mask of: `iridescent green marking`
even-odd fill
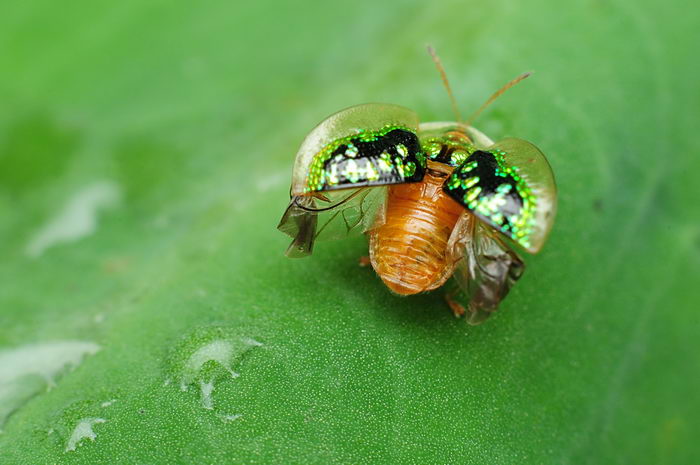
[[[406,158],[408,155],[408,149],[402,144],[398,144],[396,147],[397,152],[401,157],[402,158]]]
[[[481,192],[482,191],[481,187],[476,187],[467,191],[465,195],[464,194],[464,199],[465,203],[469,204],[475,200]]]
[[[511,176],[515,181],[516,191],[523,201],[523,205],[519,214],[508,217],[509,223],[509,227],[512,237],[526,248],[530,248],[530,237],[533,231],[535,224],[535,214],[537,203],[535,196],[525,180],[519,175],[517,165],[510,166],[506,164],[506,153],[501,150],[492,150],[501,171],[507,176]],[[512,187],[510,184],[502,185],[497,188],[498,194],[506,195],[511,191]]]
[[[392,171],[393,167],[391,159],[391,157],[387,152],[383,152],[380,156],[379,161],[378,159],[379,169],[385,172],[389,173]]]
[[[459,187],[461,187],[461,179],[457,176],[450,176],[446,182],[446,187],[447,185],[448,190],[453,190]]]
[[[345,152],[346,157],[354,158],[358,155],[358,151],[357,147],[352,144],[349,144]]]
[[[356,137],[360,140],[364,142],[369,142],[376,141],[379,135],[385,135],[387,131],[381,134],[377,134],[371,131],[360,131],[360,133],[353,137]],[[397,127],[392,127],[392,129],[399,128]]]
[[[507,154],[499,149],[486,152],[477,152],[473,154],[477,159],[472,160],[466,159],[463,165],[448,178],[445,184],[445,189],[448,193],[453,192],[453,196],[462,201],[464,205],[496,228],[509,236],[526,248],[530,248],[530,239],[534,229],[535,223],[536,198],[525,180],[519,175],[517,166],[508,166],[506,159]],[[493,157],[493,161],[489,161],[489,154]]]
[[[398,172],[401,177],[405,177],[404,168],[404,166],[401,158],[397,157],[395,158],[394,159],[394,165],[396,168]]]
[[[418,152],[416,155],[416,159],[421,167],[424,168],[425,168],[427,164],[427,160],[426,155],[421,152]]]
[[[337,170],[337,166],[333,165],[331,170],[329,171],[323,171],[321,175],[325,175],[326,181],[327,183],[332,185],[338,183]]]
[[[466,190],[472,187],[478,183],[480,179],[477,175],[474,177],[468,178],[461,180],[461,187]]]
[[[467,151],[460,149],[456,149],[458,150],[453,151],[451,155],[450,161],[450,165],[454,166],[458,166],[464,162],[468,158],[469,154]]]
[[[347,162],[344,170],[343,175],[352,182],[357,182],[360,178],[360,173],[358,165],[355,161],[351,159]]]
[[[379,174],[372,163],[368,162],[366,166],[366,178],[370,181],[375,181],[379,178]]]
[[[420,151],[420,146],[416,145],[411,149],[404,143],[393,144],[384,152],[379,155],[368,155],[359,148],[364,143],[379,141],[385,143],[379,140],[392,131],[397,130],[408,132],[415,137],[415,131],[406,127],[398,125],[388,125],[378,130],[363,130],[349,136],[337,139],[326,146],[312,159],[307,176],[307,186],[303,192],[319,191],[325,188],[351,184],[366,181],[374,181],[394,183],[399,182],[404,178],[410,178],[416,174],[418,165],[423,169],[426,164],[425,154]],[[337,153],[339,147],[343,153]],[[407,144],[414,144],[410,140]],[[419,144],[416,138],[415,144]]]
[[[413,161],[409,161],[405,163],[404,168],[404,173],[406,177],[412,177],[414,174],[416,170],[416,165]]]
[[[505,194],[509,193],[512,189],[512,186],[509,184],[502,184],[498,186],[497,191],[497,192]]]
[[[460,168],[460,172],[464,173],[468,173],[474,169],[478,166],[478,162],[475,160],[468,163],[467,163]]]
[[[423,149],[429,158],[434,159],[439,155],[442,149],[442,144],[440,139],[435,138],[431,138],[426,141],[423,145]]]
[[[462,140],[457,140],[447,137],[431,137],[422,141],[422,145],[423,149],[431,160],[447,164],[455,167],[461,165],[470,155],[477,150],[474,146]]]

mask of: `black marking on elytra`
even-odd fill
[[[520,213],[524,203],[516,188],[516,181],[512,176],[501,172],[493,153],[485,151],[476,151],[462,164],[454,170],[452,174],[443,185],[443,190],[450,196],[485,222],[504,232],[509,231],[511,227],[509,217]],[[510,190],[504,196],[505,202],[499,206],[497,211],[502,217],[502,223],[496,223],[491,216],[477,210],[465,200],[465,195],[473,189],[481,188],[479,195],[475,197],[476,203],[482,200],[487,200],[499,194],[497,190],[501,185],[510,185]],[[456,179],[464,180],[478,176],[479,181],[472,186],[465,189],[462,184],[456,185]],[[466,171],[462,169],[476,161],[476,166],[470,170]]]
[[[328,160],[324,164],[324,169],[328,174],[334,166],[338,182],[333,184],[324,183],[322,190],[331,190],[350,187],[375,186],[422,181],[426,170],[418,159],[423,156],[417,135],[411,131],[396,128],[381,136],[377,136],[375,140],[364,140],[359,136],[351,139],[349,144],[342,144],[335,149]],[[348,171],[348,165],[354,163],[363,168],[367,162],[371,164],[378,175],[378,179],[370,180],[365,176],[360,176],[355,180]],[[401,158],[404,164],[411,161],[415,166],[415,172],[410,176],[402,175],[400,169],[394,161],[396,157]],[[387,153],[390,157],[391,171],[382,170],[381,153]],[[353,157],[346,154],[350,144],[357,148],[357,154]],[[407,153],[405,157],[401,157],[397,149],[398,145],[404,145]]]

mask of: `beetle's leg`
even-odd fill
[[[316,198],[325,202],[330,202],[329,198],[325,195],[320,192],[313,192],[309,195],[312,197]]]
[[[456,287],[446,293],[445,297],[446,301],[456,318],[465,317],[467,323],[471,325],[476,325],[480,324],[488,318],[492,314],[494,310],[484,310],[484,309],[474,305],[469,296],[462,291],[459,287]],[[464,301],[466,305],[462,303]]]
[[[465,307],[455,299],[455,295],[459,293],[459,289],[457,289],[448,292],[445,296],[446,301],[453,313],[456,318],[459,318],[465,315],[466,311]]]
[[[371,265],[371,262],[369,256],[362,256],[358,259],[358,263],[360,267],[366,267]]]

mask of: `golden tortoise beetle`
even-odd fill
[[[430,50],[450,96],[458,122],[419,123],[417,114],[404,107],[388,104],[368,104],[353,106],[328,117],[308,134],[296,155],[290,193],[291,201],[277,228],[294,238],[286,253],[290,258],[310,255],[316,239],[336,238],[362,232],[369,237],[369,263],[392,291],[400,295],[409,295],[436,289],[452,278],[454,284],[445,297],[456,316],[466,315],[468,323],[479,324],[494,311],[524,270],[524,264],[511,245],[535,254],[541,249],[553,224],[557,204],[555,180],[550,166],[542,152],[531,143],[520,139],[508,138],[496,143],[469,124],[492,100],[529,74],[516,78],[493,95],[466,123],[462,122],[443,69],[437,56]]]

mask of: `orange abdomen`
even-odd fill
[[[451,275],[454,265],[447,253],[447,243],[456,223],[464,209],[442,191],[442,187],[445,177],[439,173],[428,170],[422,182],[394,185],[389,188],[386,210],[386,220],[384,224],[370,231],[370,258],[372,266],[387,286],[397,294],[408,295],[430,290],[441,286]]]

